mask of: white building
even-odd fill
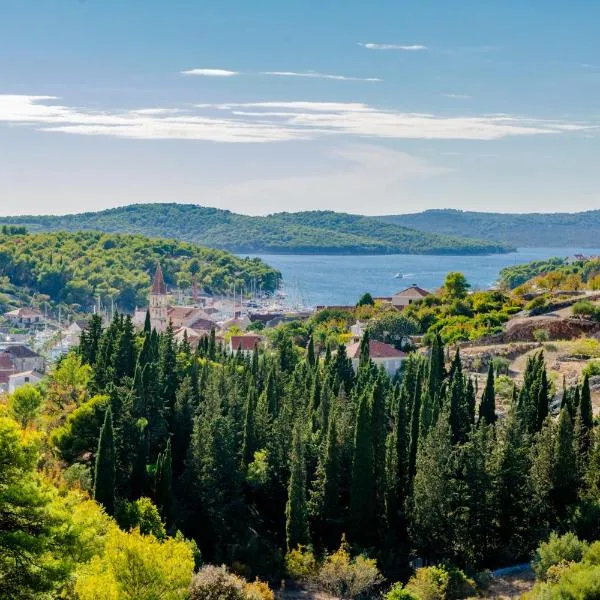
[[[393,346],[376,340],[369,340],[369,358],[378,366],[383,365],[386,372],[392,377],[401,366],[403,361],[407,358],[407,354],[397,349]],[[355,372],[358,368],[360,359],[361,342],[354,342],[346,346],[347,355],[351,360]]]
[[[37,371],[31,370],[32,371],[27,371],[13,374],[8,377],[8,392],[12,393],[21,387],[27,384],[36,385],[43,377],[43,375]]]
[[[418,300],[422,299],[431,293],[421,288],[415,284],[414,284],[409,287],[394,294],[391,299],[391,304],[396,308],[400,310],[404,309],[407,306]]]

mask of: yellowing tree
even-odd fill
[[[178,600],[186,598],[193,573],[194,563],[192,550],[186,542],[173,538],[161,542],[153,536],[144,536],[137,530],[127,533],[115,527],[109,532],[103,554],[94,558],[77,571],[75,590],[79,600]]]

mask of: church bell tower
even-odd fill
[[[157,263],[156,271],[153,280],[149,300],[149,309],[151,325],[158,333],[163,332],[167,329],[168,319],[167,311],[168,309],[168,298],[167,291],[160,263]]]

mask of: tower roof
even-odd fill
[[[157,266],[154,277],[152,283],[151,293],[153,294],[162,295],[166,294],[166,286],[163,275],[161,267],[159,262],[157,262]]]

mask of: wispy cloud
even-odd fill
[[[465,100],[472,99],[472,96],[465,94],[450,93],[446,93],[441,95],[448,98],[453,99]]]
[[[392,44],[372,43],[368,43],[358,42],[358,45],[370,50],[389,50],[412,51],[421,51],[428,50],[427,46],[419,44],[412,44],[408,45],[402,44]]]
[[[492,140],[513,136],[525,136],[589,131],[597,126],[583,123],[535,119],[509,115],[447,116],[432,114],[410,113],[389,109],[382,109],[361,103],[299,101],[202,104],[184,109],[157,107],[124,110],[83,108],[61,104],[58,98],[50,96],[0,95],[0,121],[9,124],[29,124],[41,131],[94,136],[98,135],[137,139],[166,139],[199,140],[233,143],[258,143],[316,139],[334,136],[348,136],[362,139],[369,138],[447,140]]]
[[[261,75],[283,77],[293,77],[306,78],[323,79],[345,81],[356,81],[379,82],[383,81],[382,79],[374,77],[362,77],[339,75],[321,73],[313,71],[302,72],[280,71],[266,71],[259,74]]]
[[[240,74],[239,72],[228,70],[222,69],[200,68],[193,68],[195,69],[186,70],[179,72],[183,75],[190,76],[197,76],[220,77],[230,77],[235,76]]]

